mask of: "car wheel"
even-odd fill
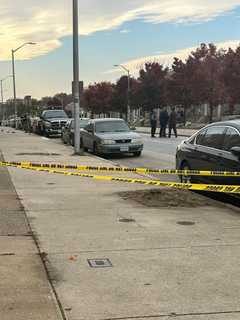
[[[188,175],[181,175],[179,176],[180,178],[181,183],[192,183],[192,176]],[[181,166],[181,170],[191,170],[191,169],[187,162],[183,162]]]
[[[136,157],[140,157],[142,152],[140,151],[136,152],[134,152],[134,156]]]
[[[85,147],[83,141],[82,137],[80,140],[80,148],[84,150],[86,153],[88,150],[89,149]]]
[[[74,140],[73,136],[71,136],[70,141],[71,146],[75,147],[74,146],[75,142],[74,144]]]
[[[45,129],[43,131],[43,135],[48,138],[49,136],[49,135]]]

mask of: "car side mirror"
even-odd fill
[[[231,153],[240,158],[240,147],[236,147],[238,146],[234,147],[233,147],[230,149]]]

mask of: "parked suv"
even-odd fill
[[[44,110],[41,116],[40,129],[41,134],[46,136],[48,137],[54,135],[61,135],[62,131],[62,127],[64,127],[68,119],[68,117],[64,110]]]
[[[180,144],[177,149],[176,156],[176,165],[177,169],[186,170],[195,170],[226,171],[240,171],[240,120],[234,120],[230,121],[214,123],[205,127],[188,139]],[[227,184],[240,184],[240,177],[235,177],[203,176],[197,176],[187,177],[182,176],[181,179],[184,182],[190,182],[198,180],[208,183]]]

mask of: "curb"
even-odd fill
[[[151,133],[149,132],[144,131],[136,130],[137,133],[143,133],[141,134],[151,135]],[[192,135],[181,134],[178,133],[178,137],[190,137],[193,135],[191,134]]]

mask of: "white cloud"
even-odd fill
[[[152,23],[173,22],[178,23],[207,21],[235,9],[240,4],[240,0],[185,0],[184,2],[177,0],[124,0],[120,1],[106,0],[80,0],[80,34],[87,35],[97,31],[113,29],[119,27],[125,22],[137,19],[142,19],[147,22]],[[35,57],[46,53],[58,48],[61,44],[61,38],[71,34],[71,1],[67,0],[16,0],[12,1],[6,0],[0,0],[0,60],[10,59],[10,49],[16,47],[23,42],[28,41],[38,42],[38,46],[34,47],[26,47],[18,53],[17,57],[23,59]]]
[[[166,66],[170,66],[172,63],[175,57],[176,57],[182,60],[186,60],[190,53],[195,50],[198,46],[194,46],[196,47],[193,47],[181,49],[171,53],[162,53],[157,55],[147,56],[128,61],[121,63],[123,65],[128,69],[130,70],[131,74],[136,75],[137,75],[140,69],[144,67],[145,63],[150,62],[157,62]],[[214,45],[216,45],[218,49],[226,49],[230,48],[235,49],[240,45],[240,40],[229,40],[229,41],[217,43]],[[122,69],[120,68],[117,68],[106,71],[105,74],[107,74],[122,73]]]
[[[127,29],[122,29],[124,30],[120,30],[120,33],[125,34],[132,32],[131,31]]]

